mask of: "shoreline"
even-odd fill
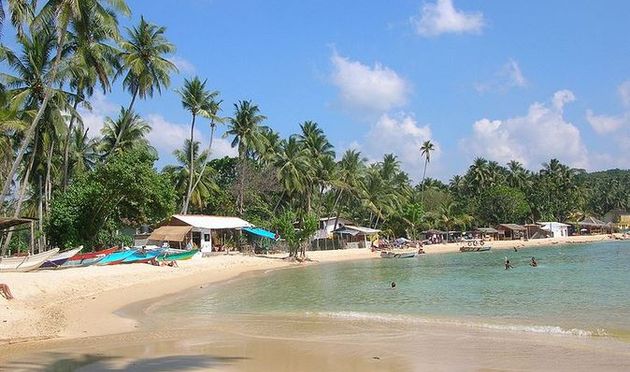
[[[116,314],[120,309],[138,303],[148,301],[159,302],[162,298],[197,288],[234,279],[246,273],[287,268],[305,267],[313,264],[375,258],[380,254],[365,248],[327,251],[308,251],[307,256],[314,262],[299,264],[282,260],[283,255],[267,256],[222,255],[202,259],[180,262],[180,268],[158,267],[147,265],[123,265],[40,271],[31,273],[5,273],[1,275],[2,282],[8,283],[17,299],[0,304],[0,347],[17,343],[30,343],[48,339],[71,340],[89,336],[104,336],[136,330],[137,320]],[[485,242],[494,249],[532,248],[565,244],[612,241],[608,235],[596,235],[521,241],[501,241]],[[458,252],[461,243],[426,245],[424,249],[427,254]]]

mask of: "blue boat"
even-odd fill
[[[149,250],[151,251],[142,252],[139,250],[137,250],[131,255],[122,260],[122,263],[146,263],[156,258],[163,253],[162,249]]]
[[[106,265],[113,265],[118,264],[122,262],[127,258],[133,255],[136,251],[137,250],[123,250],[125,251],[120,251],[112,253],[108,255],[95,264],[101,266]]]

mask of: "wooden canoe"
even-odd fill
[[[56,248],[49,251],[33,255],[14,257],[0,258],[0,272],[25,272],[38,269],[44,262],[58,254],[59,250],[60,249]]]
[[[108,255],[103,258],[98,262],[96,264],[100,266],[109,265],[113,265],[120,264],[124,260],[135,253],[137,250],[124,250],[122,251],[115,252]]]
[[[123,259],[121,263],[146,263],[156,258],[163,253],[161,249],[147,251],[146,252],[136,251],[131,255]]]
[[[61,252],[54,256],[49,259],[42,264],[41,268],[57,268],[62,265],[72,257],[79,253],[83,247],[83,246],[77,248]]]
[[[98,262],[109,254],[113,253],[118,250],[118,247],[114,247],[99,251],[78,254],[72,257],[61,266],[63,267],[84,267],[89,266]]]
[[[464,247],[460,247],[460,252],[477,252],[490,251],[491,247],[489,246],[462,246]]]

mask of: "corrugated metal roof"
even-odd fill
[[[345,225],[340,229],[334,232],[341,233],[348,233],[352,235],[355,235],[360,233],[365,234],[374,234],[380,232],[380,230],[370,228],[366,227],[357,226],[349,225]],[[351,232],[356,232],[354,233]]]
[[[216,229],[238,229],[246,227],[253,227],[253,225],[246,221],[237,217],[214,216],[200,215],[173,215],[173,217],[191,226],[199,228]]]

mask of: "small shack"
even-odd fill
[[[481,239],[488,240],[498,240],[498,236],[499,232],[497,229],[490,227],[479,227],[474,230],[473,233]]]
[[[569,236],[568,227],[569,229],[570,225],[558,222],[540,222],[537,224],[541,225],[541,229],[545,230],[550,232],[552,237],[556,238],[559,237],[565,237]]]
[[[581,221],[577,223],[580,228],[580,234],[586,233],[587,234],[595,234],[612,233],[612,225],[607,224],[600,220],[594,217],[586,217]]]
[[[332,232],[333,234],[338,235],[345,241],[346,248],[371,248],[372,242],[378,240],[378,234],[380,230],[371,228],[351,225],[345,225]]]
[[[0,257],[5,255],[7,247],[5,244],[10,235],[16,232],[24,230],[30,230],[29,238],[30,236],[29,252],[34,254],[35,246],[35,225],[38,221],[34,218],[22,217],[0,217],[0,246],[2,249]],[[25,227],[26,224],[30,226]]]
[[[235,233],[243,229],[255,227],[250,223],[237,217],[198,215],[173,215],[169,220],[153,231],[147,239],[149,244],[160,244],[165,241],[173,243],[178,247],[184,247],[188,241],[192,241],[193,245],[200,248],[202,252],[209,252],[216,250],[216,246],[222,244],[227,232],[233,238]]]
[[[498,236],[500,240],[518,240],[526,237],[526,229],[524,226],[516,224],[500,224],[495,228],[498,232]]]

